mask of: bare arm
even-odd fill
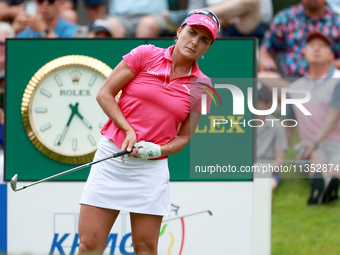
[[[23,11],[19,13],[18,14],[15,18],[12,23],[12,26],[15,32],[15,34],[17,34],[21,32],[26,28],[27,24],[27,15],[25,11]]]
[[[8,14],[10,8],[8,3],[6,2],[0,1],[0,20],[3,21],[7,20],[10,16]]]
[[[283,78],[282,77],[279,73],[272,71],[259,71],[258,74],[258,81],[269,88],[277,87],[275,88],[289,87],[290,83],[292,83],[288,80]],[[281,94],[279,93],[278,93],[279,95]]]
[[[218,4],[206,7],[206,8],[214,13],[219,17],[226,18],[232,18],[241,16],[247,13],[259,8],[260,1],[258,0],[233,0],[229,1],[224,1]]]
[[[279,73],[272,71],[263,70],[258,72],[258,81],[272,90],[273,88],[277,88],[278,103],[279,102],[281,102],[281,88],[285,87],[289,87],[290,83],[291,82],[283,78],[282,77]]]
[[[14,19],[19,12],[24,11],[24,6],[23,4],[19,5],[10,6],[7,2],[1,1],[0,2],[0,21],[6,21],[10,19]]]
[[[277,67],[275,63],[272,55],[268,52],[266,48],[260,48],[259,53],[259,58],[258,63],[260,72],[262,70],[267,70],[276,71],[277,69]]]
[[[126,138],[122,145],[121,151],[127,149],[128,151],[132,150],[133,146],[136,141],[136,136],[135,132],[126,119],[123,115],[115,99],[115,97],[121,89],[131,81],[135,76],[133,72],[132,72],[123,59],[113,70],[110,75],[99,90],[96,98],[100,106],[109,118],[122,130],[126,133]]]
[[[277,166],[281,166],[284,162],[285,158],[285,151],[283,150],[276,150],[275,153],[275,161],[273,163],[273,167]]]
[[[309,158],[311,153],[317,148],[317,144],[323,141],[329,134],[334,128],[340,118],[340,109],[335,107],[330,107],[327,112],[327,115],[325,120],[319,131],[316,136],[313,142],[307,145],[305,153],[302,155],[302,159]]]
[[[287,139],[288,145],[290,145],[294,135],[295,128],[293,127],[285,127],[285,131]]]
[[[328,110],[327,115],[325,121],[322,126],[315,139],[316,142],[319,143],[327,137],[329,133],[333,130],[337,122],[339,121],[340,117],[340,110],[339,108],[331,107]]]
[[[234,18],[238,18],[234,21],[237,28],[241,33],[248,34],[254,31],[254,30],[259,24],[261,20],[260,7],[260,0],[231,0],[229,1],[225,1],[205,8],[209,10],[216,14],[219,18],[232,20]]]
[[[190,140],[196,129],[201,117],[201,113],[191,112],[186,119],[181,125],[177,134],[170,142],[166,144],[161,146],[161,155],[164,156],[172,155],[176,154],[182,150],[184,149],[184,148]]]

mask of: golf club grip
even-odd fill
[[[114,154],[114,157],[118,157],[129,153],[132,152],[133,148],[131,151],[126,151],[128,150],[121,151]]]

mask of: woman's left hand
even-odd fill
[[[155,158],[157,158],[161,156],[161,150],[160,146],[151,142],[141,141],[137,143],[136,142],[135,146],[138,150],[138,157],[143,159],[145,160]]]

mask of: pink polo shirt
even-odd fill
[[[179,124],[185,120],[190,112],[193,111],[201,113],[201,98],[203,90],[196,88],[199,87],[207,89],[207,85],[212,87],[211,80],[200,71],[196,61],[194,63],[191,71],[188,75],[170,80],[171,62],[171,52],[174,46],[165,49],[156,47],[152,45],[141,45],[122,57],[135,76],[123,89],[118,104],[124,116],[135,131],[137,138],[137,142],[142,140],[149,141],[159,145],[165,144],[172,140],[177,133]],[[118,126],[109,119],[100,132],[120,147],[125,139],[126,135]],[[210,111],[211,98],[207,95],[207,112]],[[206,84],[205,86],[198,85],[193,81],[198,81]]]

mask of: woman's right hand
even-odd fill
[[[121,150],[121,151],[125,150],[130,151],[132,152],[127,155],[129,156],[136,156],[136,155],[138,152],[138,148],[133,148],[134,145],[137,141],[136,135],[134,130],[131,130],[126,132],[126,137],[122,145]],[[125,162],[125,160],[124,156],[125,155],[121,156],[122,161]]]
[[[115,96],[136,76],[127,65],[123,59],[113,70],[109,76],[100,88],[96,97],[98,103],[103,110],[112,122],[116,124],[126,135],[124,142],[122,143],[121,150],[126,150],[131,151],[137,139],[136,134],[134,130],[129,123],[123,114],[117,102],[116,101]],[[135,156],[139,149],[134,149],[128,156]],[[124,162],[124,157],[121,157],[123,162]]]

